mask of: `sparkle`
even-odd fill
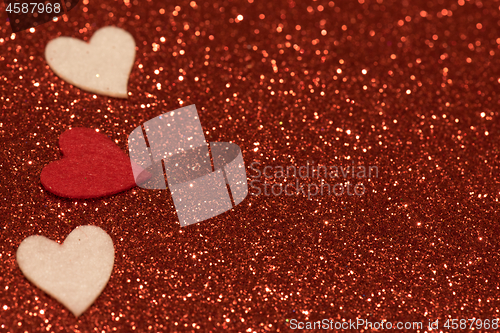
[[[286,332],[292,320],[371,318],[375,321],[405,318],[426,323],[441,318],[463,318],[463,314],[486,314],[495,319],[498,303],[498,204],[500,197],[498,121],[499,70],[498,1],[393,1],[383,0],[329,1],[276,1],[204,2],[188,0],[166,5],[157,1],[83,1],[80,6],[46,24],[13,33],[9,23],[0,26],[0,83],[1,197],[0,248],[1,332],[172,332],[185,331]],[[74,153],[59,149],[59,135],[69,128],[87,127],[106,134],[126,153],[130,131],[152,117],[196,103],[208,142],[235,142],[241,147],[250,193],[236,208],[214,218],[182,229],[170,193],[139,188],[95,200],[69,200],[49,194],[39,181],[43,167]],[[16,262],[16,250],[23,239],[38,234],[60,242],[78,225],[94,224],[109,232],[115,245],[115,263],[110,281],[82,317],[76,320],[63,306],[25,279]],[[88,42],[98,28],[111,25],[130,31],[136,42],[136,57],[127,83],[128,99],[107,97],[85,91],[57,76],[44,59],[45,45],[59,36],[75,37]],[[288,179],[275,174],[276,166],[306,166],[311,166],[377,165],[380,177],[363,180],[365,195],[316,195],[309,200],[301,194],[301,188],[321,191],[321,179],[310,177]],[[273,196],[255,195],[256,178],[272,190],[287,183],[289,195]],[[357,182],[342,176],[323,180],[331,184]],[[104,173],[116,167],[103,159]]]

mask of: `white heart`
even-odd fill
[[[45,51],[46,61],[55,73],[64,80],[82,89],[92,92],[113,97],[128,98],[127,86],[129,77],[135,58],[135,42],[131,34],[120,28],[110,26],[99,29],[92,37],[89,43],[71,37],[60,37],[50,41],[47,45]]]
[[[63,304],[77,317],[81,315],[96,299],[105,287],[111,275],[114,262],[114,249],[112,240],[108,234],[99,227],[87,225],[78,227],[71,232],[62,245],[45,237],[36,235],[24,239],[18,248],[16,256],[19,267],[28,280]]]

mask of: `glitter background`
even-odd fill
[[[153,1],[85,1],[65,18],[12,36],[9,25],[0,28],[1,179],[0,232],[0,327],[2,332],[201,331],[287,331],[286,319],[315,320],[326,318],[336,320],[361,318],[376,321],[424,321],[449,318],[495,318],[500,310],[498,200],[500,196],[499,159],[500,26],[499,1],[449,1],[367,0],[330,2],[258,1],[173,2]],[[317,196],[310,200],[302,196],[250,196],[232,211],[181,230],[169,192],[137,189],[99,200],[71,200],[58,198],[43,190],[38,179],[43,166],[60,157],[57,137],[70,127],[82,126],[99,129],[126,150],[127,135],[139,124],[162,113],[195,103],[208,141],[231,141],[241,146],[247,167],[255,160],[263,166],[302,165],[308,160],[321,164],[357,163],[379,166],[379,177],[367,182],[365,196]],[[29,283],[16,265],[15,252],[23,238],[39,233],[61,242],[77,225],[95,224],[111,234],[117,252],[110,283],[90,309],[77,320],[57,302]],[[98,28],[112,24],[128,30],[136,40],[138,52],[129,83],[130,99],[122,100],[91,95],[61,80],[47,67],[43,54],[46,43],[61,34],[88,40]],[[2,6],[2,23],[7,18]]]

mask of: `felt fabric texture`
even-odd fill
[[[42,170],[40,178],[43,186],[50,192],[62,197],[78,199],[84,199],[97,198],[115,194],[132,188],[136,186],[133,172],[133,168],[141,168],[136,165],[132,166],[130,159],[122,150],[105,135],[88,128],[74,128],[65,132],[60,136],[59,143],[63,158],[49,164]],[[147,180],[150,176],[144,169],[138,181]]]
[[[135,58],[135,42],[132,36],[126,31],[116,27],[110,26],[99,29],[92,37],[88,43],[75,38],[65,37],[56,38],[48,43],[45,50],[45,58],[52,70],[62,79],[82,89],[98,94],[120,98],[128,98],[127,86],[129,77]]]
[[[31,236],[23,240],[17,250],[16,259],[21,270],[28,280],[63,304],[78,318],[98,297],[107,284],[111,275],[114,263],[114,249],[113,242],[109,235],[99,227],[87,225],[78,227],[71,232],[62,245],[47,238],[39,235]]]

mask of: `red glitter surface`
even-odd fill
[[[409,1],[405,0],[311,1],[92,1],[86,0],[66,16],[31,30],[12,34],[7,23],[0,27],[1,180],[0,229],[0,330],[7,332],[100,332],[236,331],[243,332],[288,331],[291,319],[307,321],[320,320],[421,321],[426,331],[429,320],[496,318],[499,309],[499,158],[500,26],[499,1]],[[250,178],[252,161],[260,163],[258,168],[308,164],[378,166],[378,176],[363,180],[366,191],[363,196],[349,195],[250,195],[230,212],[181,229],[169,191],[134,189],[104,199],[74,200],[59,198],[42,189],[39,175],[45,165],[60,158],[58,136],[71,127],[89,127],[107,134],[125,151],[128,134],[140,124],[164,112],[195,103],[208,141],[230,141],[240,145]],[[26,280],[15,263],[15,251],[23,239],[37,233],[61,242],[77,225],[93,224],[105,230],[115,242],[116,260],[109,284],[88,311],[78,318]],[[129,82],[130,97],[126,100],[89,94],[59,79],[44,61],[44,45],[60,35],[88,40],[97,29],[109,25],[119,26],[134,35],[138,53]],[[285,180],[260,176],[259,180],[281,185]],[[2,22],[6,21],[5,7],[1,7]],[[311,177],[303,182],[318,182]]]

